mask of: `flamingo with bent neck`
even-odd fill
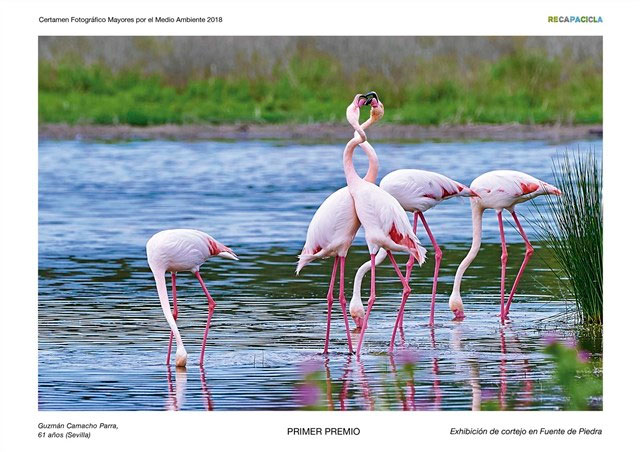
[[[239,259],[233,251],[204,232],[193,229],[173,229],[158,232],[149,239],[146,246],[148,262],[154,276],[158,294],[163,312],[171,330],[169,341],[166,364],[170,364],[172,342],[174,335],[177,343],[176,360],[176,367],[185,367],[187,363],[187,353],[177,326],[178,308],[176,284],[176,273],[180,271],[190,271],[196,276],[204,292],[209,304],[206,327],[204,332],[199,363],[203,366],[207,338],[211,320],[216,303],[209,293],[199,271],[200,267],[205,261],[214,256],[235,260]],[[168,270],[172,275],[173,314],[170,308],[166,285],[165,275]]]
[[[471,183],[470,187],[478,196],[471,199],[473,231],[472,246],[468,253],[459,266],[456,272],[453,289],[449,301],[450,309],[458,319],[464,318],[464,311],[460,291],[461,282],[465,271],[476,257],[481,244],[482,234],[482,216],[485,209],[494,209],[497,213],[502,249],[501,262],[500,317],[502,325],[508,315],[518,284],[534,250],[525,233],[515,212],[516,205],[542,195],[562,195],[561,191],[557,188],[532,176],[522,172],[510,170],[496,170],[482,174]],[[526,245],[526,250],[524,258],[515,280],[505,308],[505,285],[506,267],[508,255],[503,225],[502,213],[505,209],[511,213],[518,230]]]
[[[340,266],[339,299],[345,323],[349,351],[353,353],[353,349],[346,310],[346,298],[344,294],[344,276],[346,256],[360,225],[355,209],[353,200],[347,187],[343,187],[329,196],[316,211],[308,227],[306,242],[300,255],[296,270],[297,275],[304,266],[317,259],[335,257],[331,275],[327,297],[327,324],[324,353],[328,353],[334,286],[337,267]],[[358,94],[348,108],[353,110],[354,114],[348,120],[355,130],[354,135],[366,140],[365,129],[380,119],[384,113],[382,106],[372,108],[369,119],[360,125],[358,121],[360,108],[368,101],[367,95]],[[367,155],[369,160],[369,166],[365,179],[371,182],[375,182],[378,172],[378,160],[374,149],[368,142],[363,141],[360,145]]]
[[[419,218],[433,245],[435,254],[435,264],[432,288],[430,318],[429,325],[434,326],[434,313],[439,269],[442,257],[442,253],[430,229],[424,216],[424,212],[438,205],[443,201],[457,197],[478,196],[468,187],[439,173],[415,169],[399,169],[388,174],[380,181],[380,188],[391,194],[400,204],[405,211],[413,213],[413,232],[416,233]],[[358,269],[354,282],[353,294],[350,304],[350,312],[357,325],[364,312],[360,292],[362,279],[372,266],[368,260]],[[408,295],[403,295],[391,338],[390,352],[393,351],[397,328],[402,325],[404,310]],[[406,265],[405,279],[409,282],[415,259],[411,255]],[[380,249],[375,260],[377,266],[385,259],[387,254],[384,249]]]
[[[371,259],[371,292],[363,322],[356,354],[360,354],[361,349],[368,324],[369,317],[376,298],[375,285],[375,263],[376,255],[380,249],[385,249],[394,268],[403,286],[403,296],[408,296],[411,290],[398,266],[391,251],[405,252],[413,256],[420,265],[424,262],[425,252],[412,228],[403,208],[395,198],[378,186],[361,178],[356,172],[353,162],[353,154],[357,145],[362,142],[362,137],[356,136],[346,145],[343,156],[343,164],[349,192],[353,197],[356,213],[365,231],[365,236]],[[357,121],[358,110],[351,105],[347,110],[347,117],[350,123]],[[376,94],[372,92],[373,96],[367,101],[375,108],[381,107],[382,103]]]

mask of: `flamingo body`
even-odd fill
[[[474,200],[481,208],[486,209],[488,208],[498,210],[505,209],[509,210],[513,208],[518,204],[532,199],[543,194],[552,194],[557,195],[561,192],[555,187],[534,177],[522,172],[510,170],[495,170],[483,174],[476,178],[471,184],[470,188],[480,196]]]
[[[444,200],[458,196],[471,196],[470,188],[438,173],[416,169],[399,169],[388,174],[380,181],[380,187],[394,197],[407,212],[424,212],[434,207]]]
[[[413,255],[420,265],[425,261],[425,249],[420,246],[420,242],[415,234],[404,210],[400,204],[394,197],[378,186],[369,182],[359,179],[356,183],[349,186],[350,192],[354,200],[357,215],[365,230],[365,236],[370,254],[376,254],[380,248],[407,253]]]
[[[158,232],[147,241],[147,255],[149,264],[152,271],[172,272],[189,271],[193,273],[197,272],[202,264],[211,257],[229,250],[209,235],[201,231],[192,229],[174,229]]]
[[[308,227],[306,241],[299,258],[296,273],[300,272],[303,267],[314,260],[335,256],[345,257],[351,245],[360,226],[360,222],[356,214],[353,200],[347,187],[343,187],[330,195],[316,211]]]

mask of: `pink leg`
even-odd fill
[[[339,300],[345,324],[347,339],[348,343],[349,353],[353,353],[353,349],[352,344],[346,308],[346,298],[344,292],[344,282],[345,260],[344,256],[340,258],[340,285]]]
[[[403,286],[403,295],[398,314],[394,327],[392,334],[389,352],[392,353],[393,351],[395,341],[395,337],[401,318],[401,314],[404,310],[404,306],[411,292],[411,289],[408,284],[406,280],[403,276],[393,256],[392,252],[388,249],[388,255],[391,262]]]
[[[200,366],[203,366],[205,349],[210,323],[214,310],[216,304],[212,297],[211,297],[199,272],[197,271],[195,274],[200,283],[203,290],[208,300],[209,306],[207,322],[204,334],[203,339],[200,358]]]
[[[442,253],[430,229],[422,212],[419,212],[419,215],[426,231],[433,245],[435,254],[435,265],[432,289],[431,307],[430,316],[430,320],[429,325],[432,326],[434,325],[434,316],[435,304],[437,289],[437,283],[440,265],[442,257]]]
[[[173,316],[174,320],[177,320],[178,316],[177,292],[176,285],[176,272],[171,272],[172,280],[172,285],[173,307]],[[173,336],[173,332],[171,329],[168,347],[168,351],[166,364],[170,366],[170,359],[172,347]]]
[[[499,211],[497,214],[501,239],[502,246],[501,265],[501,306],[500,313],[501,323],[504,324],[505,318],[505,310],[504,301],[505,289],[506,267],[508,256],[503,226],[502,211]]]
[[[405,278],[407,284],[409,283],[413,266],[415,261],[414,256],[410,255],[406,265]],[[413,231],[415,235],[417,232],[418,212],[415,212],[414,215]],[[400,318],[399,327],[402,331],[403,327],[404,311],[403,309],[399,314]],[[402,301],[401,304],[402,306]]]
[[[371,262],[371,284],[370,297],[367,304],[367,311],[363,323],[357,348],[356,355],[360,357],[360,351],[362,346],[365,333],[368,325],[368,321],[371,310],[375,301],[375,254],[370,254]]]
[[[511,213],[520,233],[524,240],[526,245],[526,250],[524,258],[522,264],[514,282],[513,286],[511,290],[505,310],[505,316],[507,316],[514,296],[519,282],[524,271],[534,251],[534,250],[526,235],[524,230],[521,225],[514,210]]]
[[[328,347],[330,332],[331,313],[332,309],[333,301],[333,293],[336,271],[338,263],[339,257],[335,256],[330,282],[327,297],[327,323],[325,343],[324,349],[324,353],[327,354],[328,352]]]

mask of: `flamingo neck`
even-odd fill
[[[358,136],[351,139],[347,144],[344,151],[343,156],[343,163],[347,184],[348,186],[352,186],[359,183],[363,181],[361,177],[357,173],[354,166],[353,161],[353,154],[355,149],[357,145],[363,142],[361,138]]]
[[[364,151],[368,158],[369,166],[366,174],[364,180],[368,182],[375,183],[378,175],[379,167],[379,163],[377,155],[373,147],[367,142],[364,142],[359,145]]]
[[[482,217],[484,209],[477,204],[473,199],[471,199],[472,213],[473,236],[471,248],[466,256],[461,263],[456,272],[452,294],[455,295],[460,296],[460,290],[462,278],[465,272],[477,255],[481,245],[482,235]]]
[[[369,166],[366,174],[364,180],[375,184],[378,174],[379,168],[379,163],[377,155],[374,149],[370,143],[367,141],[360,144],[360,146],[364,151],[368,158]],[[365,130],[372,124],[375,122],[371,116],[361,125],[361,129]]]
[[[368,260],[362,264],[357,271],[354,281],[352,299],[361,300],[361,287],[362,281],[365,275],[370,271],[371,267],[371,260]],[[375,265],[378,266],[383,262],[386,257],[388,253],[385,249],[381,248],[376,255],[375,261]]]

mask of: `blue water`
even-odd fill
[[[471,243],[470,209],[467,200],[450,200],[425,214],[443,252],[435,330],[426,327],[433,261],[414,272],[412,293],[405,316],[404,347],[398,340],[397,349],[417,352],[415,370],[409,375],[386,354],[401,289],[390,268],[380,268],[378,298],[370,320],[362,360],[349,357],[338,302],[334,304],[331,352],[327,359],[323,355],[329,262],[312,263],[298,278],[294,274],[296,256],[304,244],[306,228],[316,208],[332,192],[345,185],[341,162],[343,145],[259,141],[237,142],[165,142],[92,143],[80,141],[41,141],[39,153],[39,404],[42,410],[288,409],[300,408],[299,392],[306,361],[316,361],[321,369],[319,405],[331,409],[471,409],[496,400],[503,409],[561,409],[563,402],[550,383],[552,365],[542,352],[544,335],[551,331],[572,338],[571,320],[557,280],[546,264],[547,250],[537,248],[515,300],[510,324],[501,328],[495,316],[499,308],[499,238],[495,214],[485,212],[483,248],[467,275],[462,290],[468,316],[463,323],[453,322],[446,304],[456,268]],[[211,259],[201,272],[217,303],[203,370],[196,365],[208,306],[196,279],[187,273],[178,275],[179,325],[191,358],[186,372],[164,366],[169,329],[162,314],[145,254],[145,241],[158,230],[180,227],[202,229],[235,251],[242,259],[238,262]],[[517,169],[552,183],[552,158],[565,149],[602,150],[602,140],[556,144],[539,141],[516,142],[374,143],[380,158],[381,176],[397,168],[418,168],[439,172],[466,184],[482,173],[493,169]],[[522,241],[513,227],[506,227],[510,247],[508,274],[511,282],[523,257]],[[347,259],[347,299],[356,267],[368,256],[361,231]],[[525,203],[519,209],[525,229],[533,229],[526,219],[535,215]],[[364,174],[366,158],[358,153],[355,166]],[[431,249],[423,230],[423,242]]]

